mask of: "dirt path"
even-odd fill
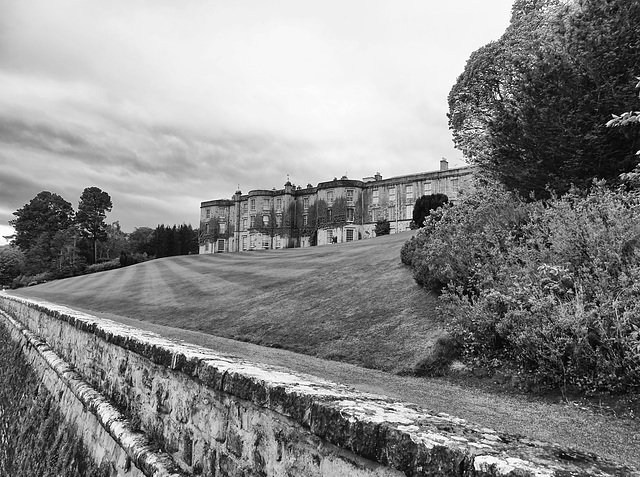
[[[465,388],[438,380],[399,376],[344,363],[325,360],[280,349],[275,349],[151,323],[109,314],[82,310],[89,313],[160,334],[167,338],[184,341],[211,349],[223,355],[239,357],[254,362],[278,366],[300,373],[309,374],[347,385],[364,392],[381,394],[407,402],[411,402],[433,412],[443,412],[465,419],[482,427],[487,427],[511,434],[520,434],[536,440],[548,441],[576,448],[640,468],[640,426],[637,420],[627,420],[598,414],[563,403],[552,404],[528,399],[522,397],[488,393],[475,389]]]

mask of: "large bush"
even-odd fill
[[[479,191],[455,207],[445,210],[440,221],[430,221],[413,242],[413,252],[404,251],[405,259],[409,257],[417,281],[428,288],[443,289],[441,309],[450,332],[460,343],[465,359],[473,363],[494,366],[507,365],[534,376],[541,382],[551,385],[574,385],[586,390],[624,391],[640,388],[640,201],[634,193],[608,190],[601,184],[588,193],[573,191],[561,198],[541,202],[525,203],[510,194],[496,189]]]

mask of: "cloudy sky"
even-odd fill
[[[119,221],[125,232],[146,225],[190,223],[197,227],[200,201],[230,197],[238,186],[244,192],[259,188],[281,188],[289,175],[293,183],[305,186],[345,175],[356,180],[379,172],[385,177],[437,169],[442,156],[453,166],[463,165],[461,153],[454,150],[447,124],[447,95],[472,51],[500,36],[508,24],[512,0],[180,0],[0,0],[0,235],[9,235],[12,213],[44,189],[59,194],[76,207],[83,188],[95,186],[110,193],[114,206],[106,221]]]

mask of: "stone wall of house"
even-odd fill
[[[91,453],[91,462],[107,475],[308,476],[407,476],[446,475],[471,476],[634,475],[633,470],[553,445],[508,436],[474,426],[447,414],[434,415],[418,407],[379,396],[361,393],[335,383],[237,359],[219,356],[210,350],[166,340],[157,335],[59,306],[0,295],[0,322],[59,405],[65,419],[76,432],[77,438]]]

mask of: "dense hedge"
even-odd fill
[[[598,183],[589,193],[574,190],[562,197],[542,202],[525,202],[510,193],[494,188],[481,188],[454,207],[447,207],[432,213],[424,228],[402,248],[401,260],[412,267],[416,282],[430,289],[442,291],[441,310],[451,334],[458,342],[467,361],[488,366],[511,366],[549,385],[573,385],[585,390],[627,391],[640,389],[640,196],[635,192],[613,191]]]

